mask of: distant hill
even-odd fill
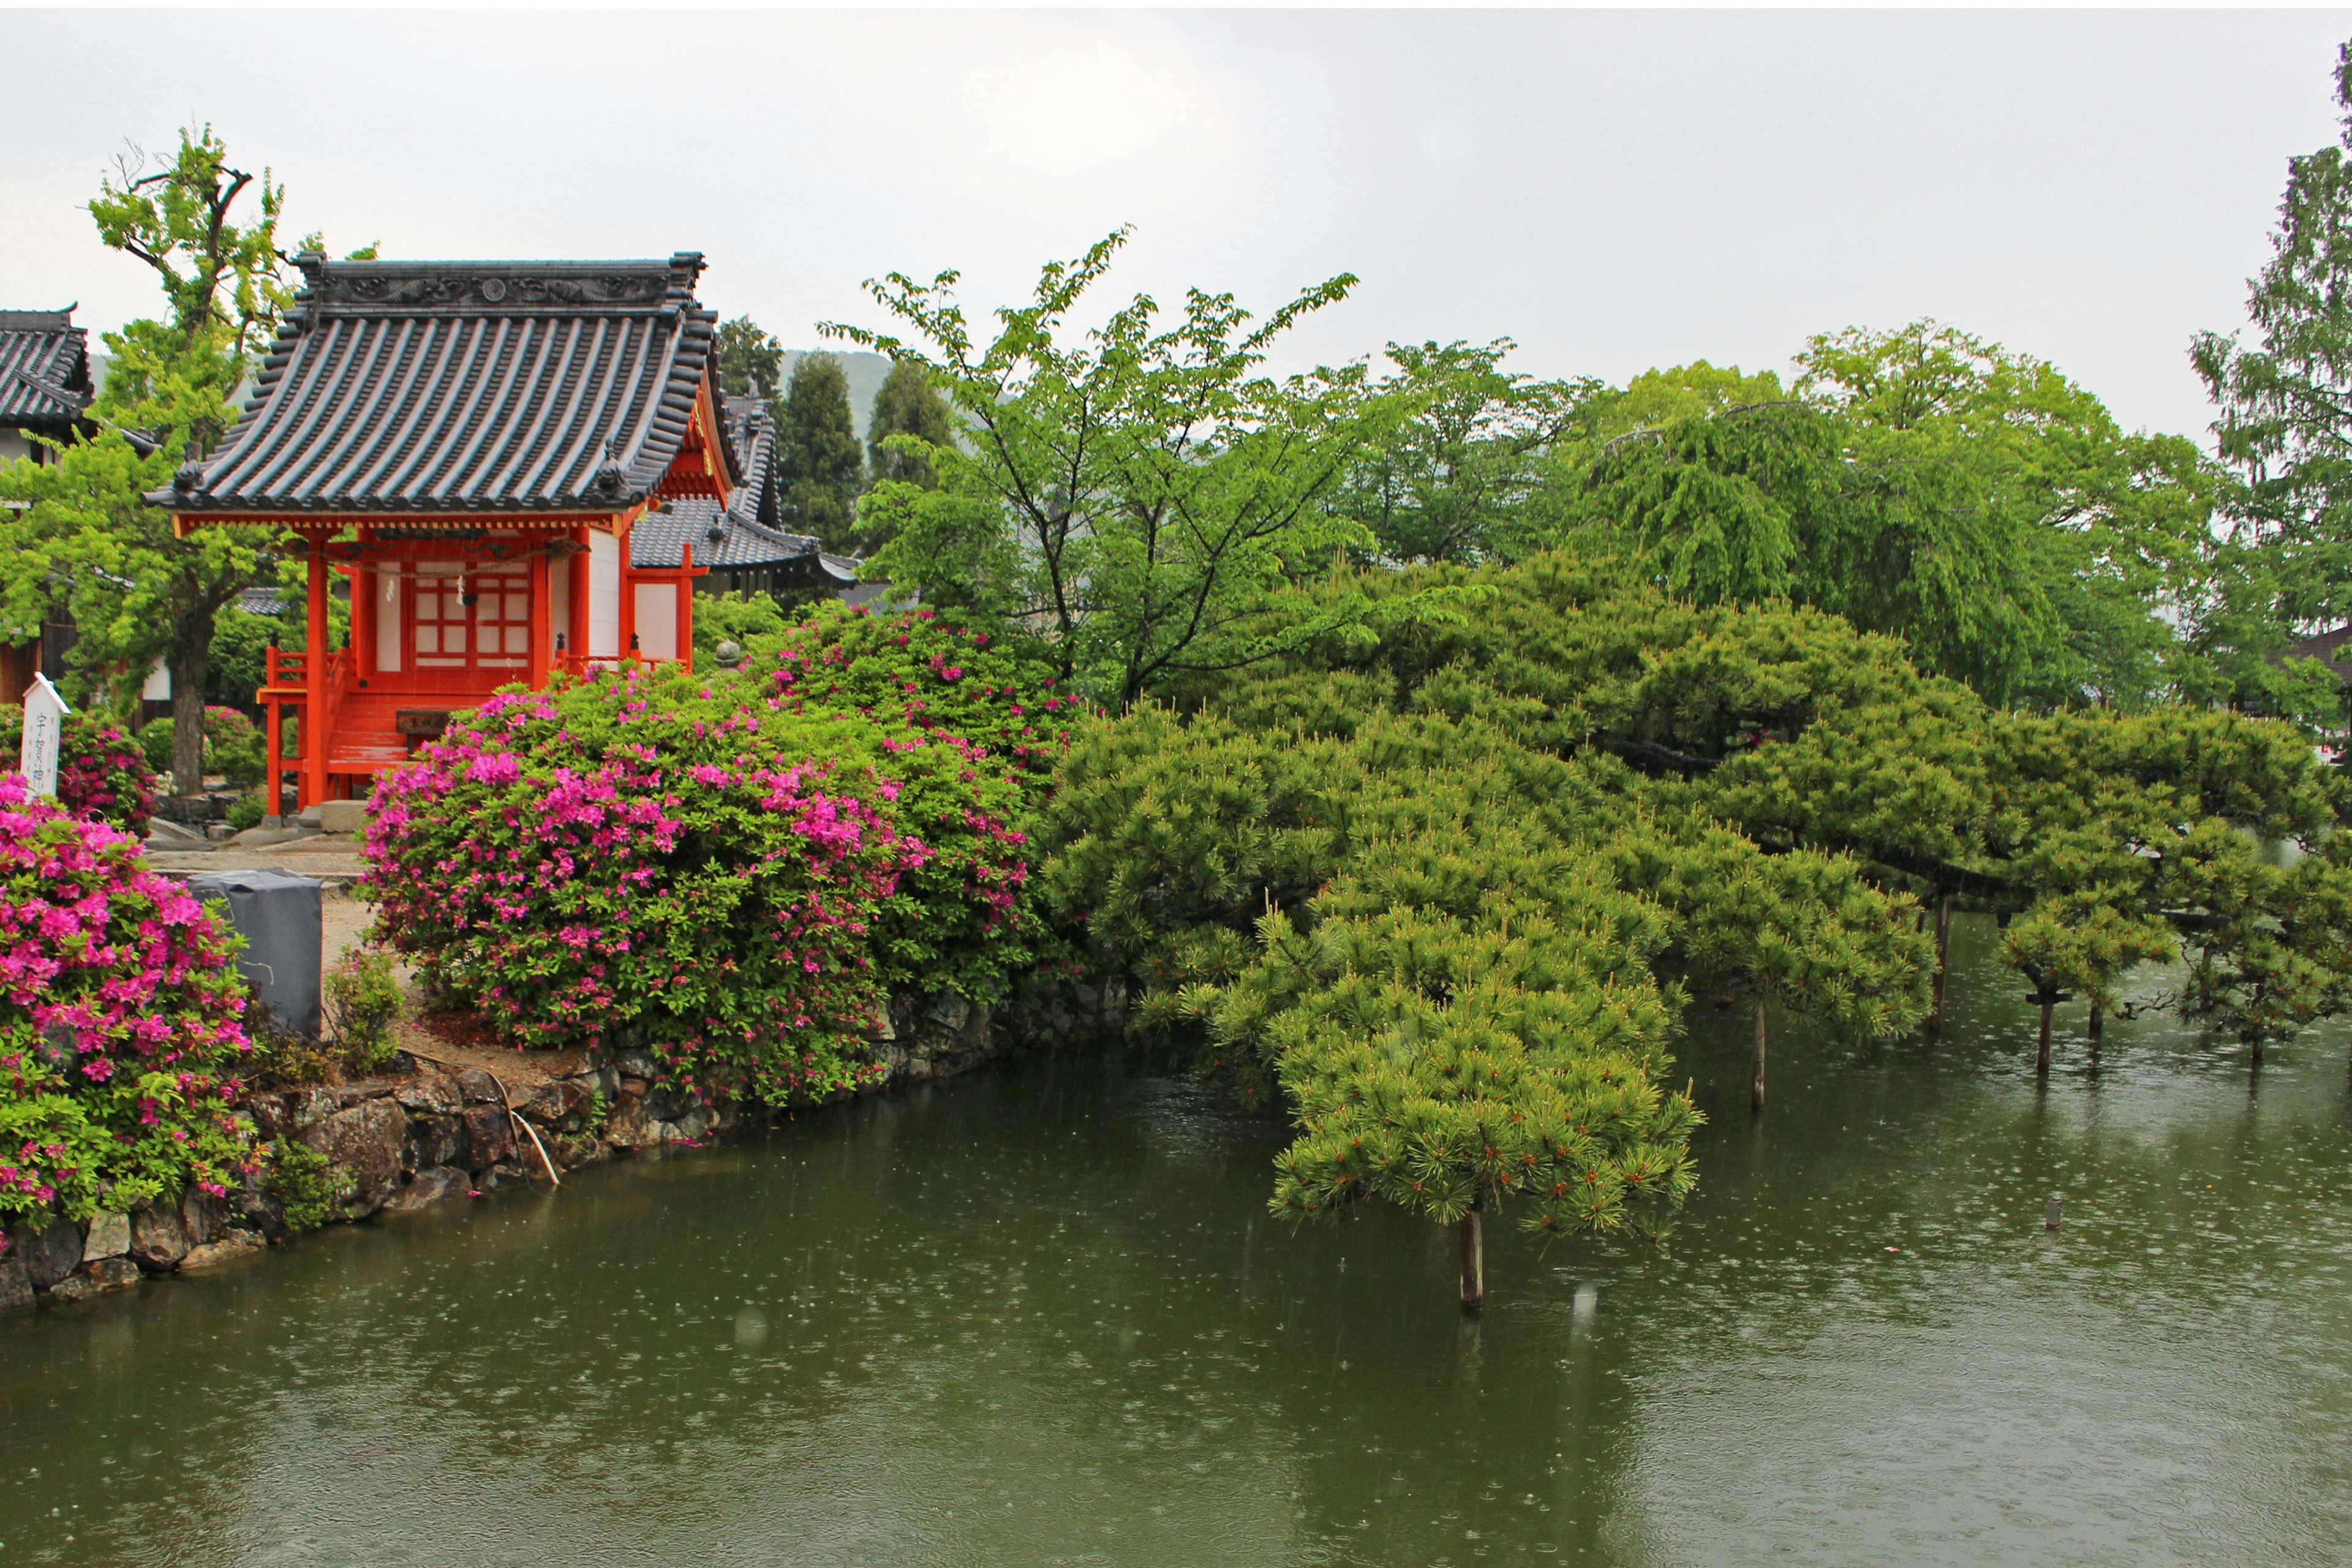
[[[870,353],[825,350],[786,350],[782,357],[782,373],[787,382],[799,361],[809,353],[831,353],[842,363],[845,374],[854,422],[859,441],[865,440],[874,401],[888,373],[891,362],[885,356]]]

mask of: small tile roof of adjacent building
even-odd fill
[[[71,324],[72,306],[58,310],[0,310],[0,428],[26,429],[62,437],[92,401],[86,330]]]
[[[2352,689],[2352,624],[2299,639],[2284,650],[2280,658],[2310,658],[2318,659],[2327,666],[2348,689]]]
[[[179,513],[483,513],[616,511],[646,500],[686,443],[696,395],[712,370],[718,317],[694,297],[701,255],[683,251],[663,261],[332,261],[309,251],[294,258],[306,279],[263,363],[238,424],[221,448],[149,499]],[[731,477],[740,469],[731,450],[720,453]]]
[[[780,527],[773,425],[763,398],[746,396],[726,398],[721,408],[730,443],[741,459],[742,480],[726,509],[710,498],[679,498],[638,518],[631,531],[632,565],[643,569],[680,566],[686,545],[692,544],[696,565],[723,571],[793,570],[819,584],[845,584],[857,582],[856,562],[824,552],[816,537],[792,533]]]

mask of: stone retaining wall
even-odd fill
[[[264,1140],[289,1139],[323,1154],[343,1175],[330,1207],[329,1223],[357,1222],[545,1179],[547,1163],[562,1172],[655,1147],[698,1145],[739,1125],[736,1107],[705,1105],[660,1083],[652,1053],[625,1047],[518,1056],[533,1078],[527,1087],[479,1067],[450,1071],[422,1057],[402,1058],[414,1070],[361,1083],[255,1094],[245,1104]],[[89,1222],[21,1220],[8,1229],[0,1261],[0,1311],[28,1307],[43,1298],[65,1302],[137,1285],[147,1276],[208,1268],[293,1237],[280,1197],[251,1181],[224,1200],[192,1192],[175,1205],[96,1214]],[[1124,1019],[1124,988],[1031,979],[992,1009],[950,994],[896,995],[873,1054],[887,1074],[838,1100],[955,1075],[1022,1050],[1097,1042],[1117,1032]]]

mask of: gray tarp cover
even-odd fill
[[[260,869],[196,874],[187,878],[187,888],[202,902],[226,901],[230,921],[247,943],[239,965],[258,998],[284,1026],[310,1037],[317,1036],[320,1020],[322,952],[321,884],[313,878],[282,870]]]

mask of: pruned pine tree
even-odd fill
[[[1476,1259],[1485,1215],[1512,1205],[1540,1232],[1658,1231],[1688,1187],[1693,1102],[1668,1078],[1685,973],[1865,1039],[1901,1037],[1929,1017],[1940,952],[1920,900],[1952,895],[2011,916],[2007,955],[2038,999],[2073,992],[2112,1005],[2134,967],[2189,948],[2194,979],[2185,1000],[2229,1039],[2273,1042],[2351,1005],[2352,795],[2287,725],[2194,709],[2035,716],[1993,710],[1959,683],[1921,674],[1896,643],[1812,609],[1678,603],[1614,566],[1545,555],[1507,570],[1343,573],[1300,586],[1299,624],[1346,600],[1374,640],[1338,637],[1180,691],[1181,709],[1147,703],[1081,737],[1061,771],[1042,884],[1065,916],[1082,921],[1097,962],[1136,984],[1135,1024],[1197,1045],[1206,1068],[1289,1111],[1297,1138],[1278,1162],[1274,1207],[1291,1215],[1338,1214],[1373,1198],[1465,1228],[1465,1260]],[[1384,613],[1437,590],[1474,605],[1454,619]],[[2259,838],[2296,837],[2308,852],[2288,868],[2263,865]]]

